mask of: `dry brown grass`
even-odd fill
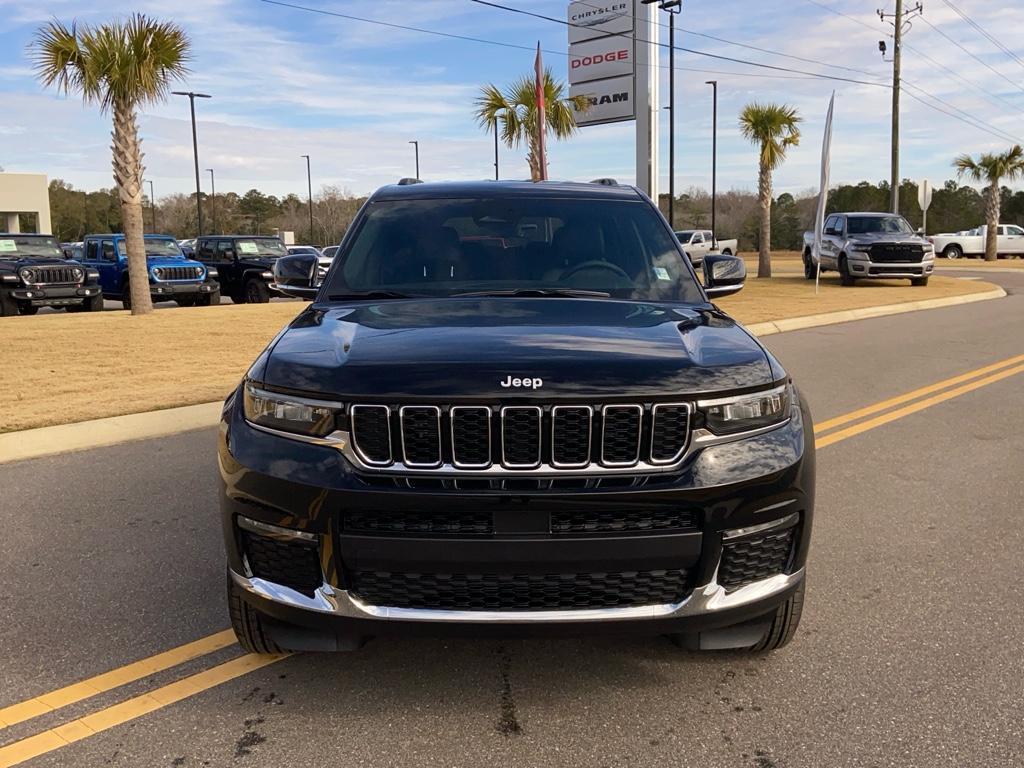
[[[0,377],[5,406],[0,415],[0,432],[169,408],[221,399],[233,388],[265,345],[306,305],[300,302],[274,302],[262,305],[223,305],[219,307],[159,310],[149,316],[134,318],[122,310],[91,314],[58,313],[0,320],[5,355]],[[720,300],[722,307],[745,323],[991,290],[992,284],[934,276],[926,288],[912,288],[905,282],[867,281],[852,288],[841,288],[834,276],[822,279],[821,295],[815,296],[812,283],[796,277],[780,276],[767,281],[751,278],[741,293]]]

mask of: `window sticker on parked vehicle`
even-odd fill
[[[4,240],[0,240],[0,252],[13,252],[17,250],[17,246],[15,240],[6,239]]]
[[[239,249],[242,253],[247,254],[258,254],[259,252],[258,246],[254,243],[250,242],[243,242],[245,241],[239,243]]]
[[[667,269],[663,267],[654,267],[654,273],[656,278],[661,281],[670,281],[670,275]]]

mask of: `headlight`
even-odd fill
[[[20,270],[19,274],[22,280],[27,284],[31,283],[33,280],[33,274],[31,269],[24,268]]]
[[[854,244],[850,247],[852,251],[861,252],[870,252],[872,247],[870,244]]]
[[[246,383],[244,391],[244,410],[245,418],[252,423],[274,429],[319,437],[325,436],[334,431],[337,417],[342,407],[337,403],[328,403],[269,392],[258,389],[251,383]]]
[[[703,414],[705,427],[714,434],[723,435],[753,430],[783,422],[788,416],[789,405],[788,394],[788,385],[766,391],[727,398],[698,401],[698,411]]]
[[[203,272],[203,271],[202,267],[197,266],[193,268],[194,274],[198,277],[202,276]]]
[[[82,269],[77,267],[73,269],[73,275],[76,281],[76,282],[80,282],[84,278],[84,273]]]
[[[163,275],[163,270],[160,268],[154,268],[152,271],[152,275],[157,279],[162,279]]]

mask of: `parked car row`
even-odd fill
[[[104,299],[120,301],[127,310],[131,307],[131,279],[124,234],[115,233],[87,235],[81,243],[59,243],[52,235],[20,234],[0,234],[0,316],[35,314],[41,306],[58,307],[73,311],[102,311]],[[275,288],[273,271],[275,263],[290,252],[276,236],[226,235],[206,236],[180,243],[168,235],[145,235],[146,278],[153,301],[174,301],[181,306],[204,306],[220,304],[222,294],[236,303],[265,303],[273,297],[286,295]],[[331,259],[312,246],[292,246],[293,252],[315,262],[314,276],[326,274]]]

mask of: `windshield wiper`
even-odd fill
[[[603,291],[563,288],[539,289],[525,289],[499,290],[484,290],[452,294],[453,297],[486,297],[490,296],[501,297],[505,296],[520,297],[569,297],[592,298],[610,298],[611,294]]]
[[[370,290],[366,291],[356,291],[338,294],[330,294],[328,298],[332,300],[371,299],[395,299],[416,298],[415,296],[399,292],[387,290]]]

